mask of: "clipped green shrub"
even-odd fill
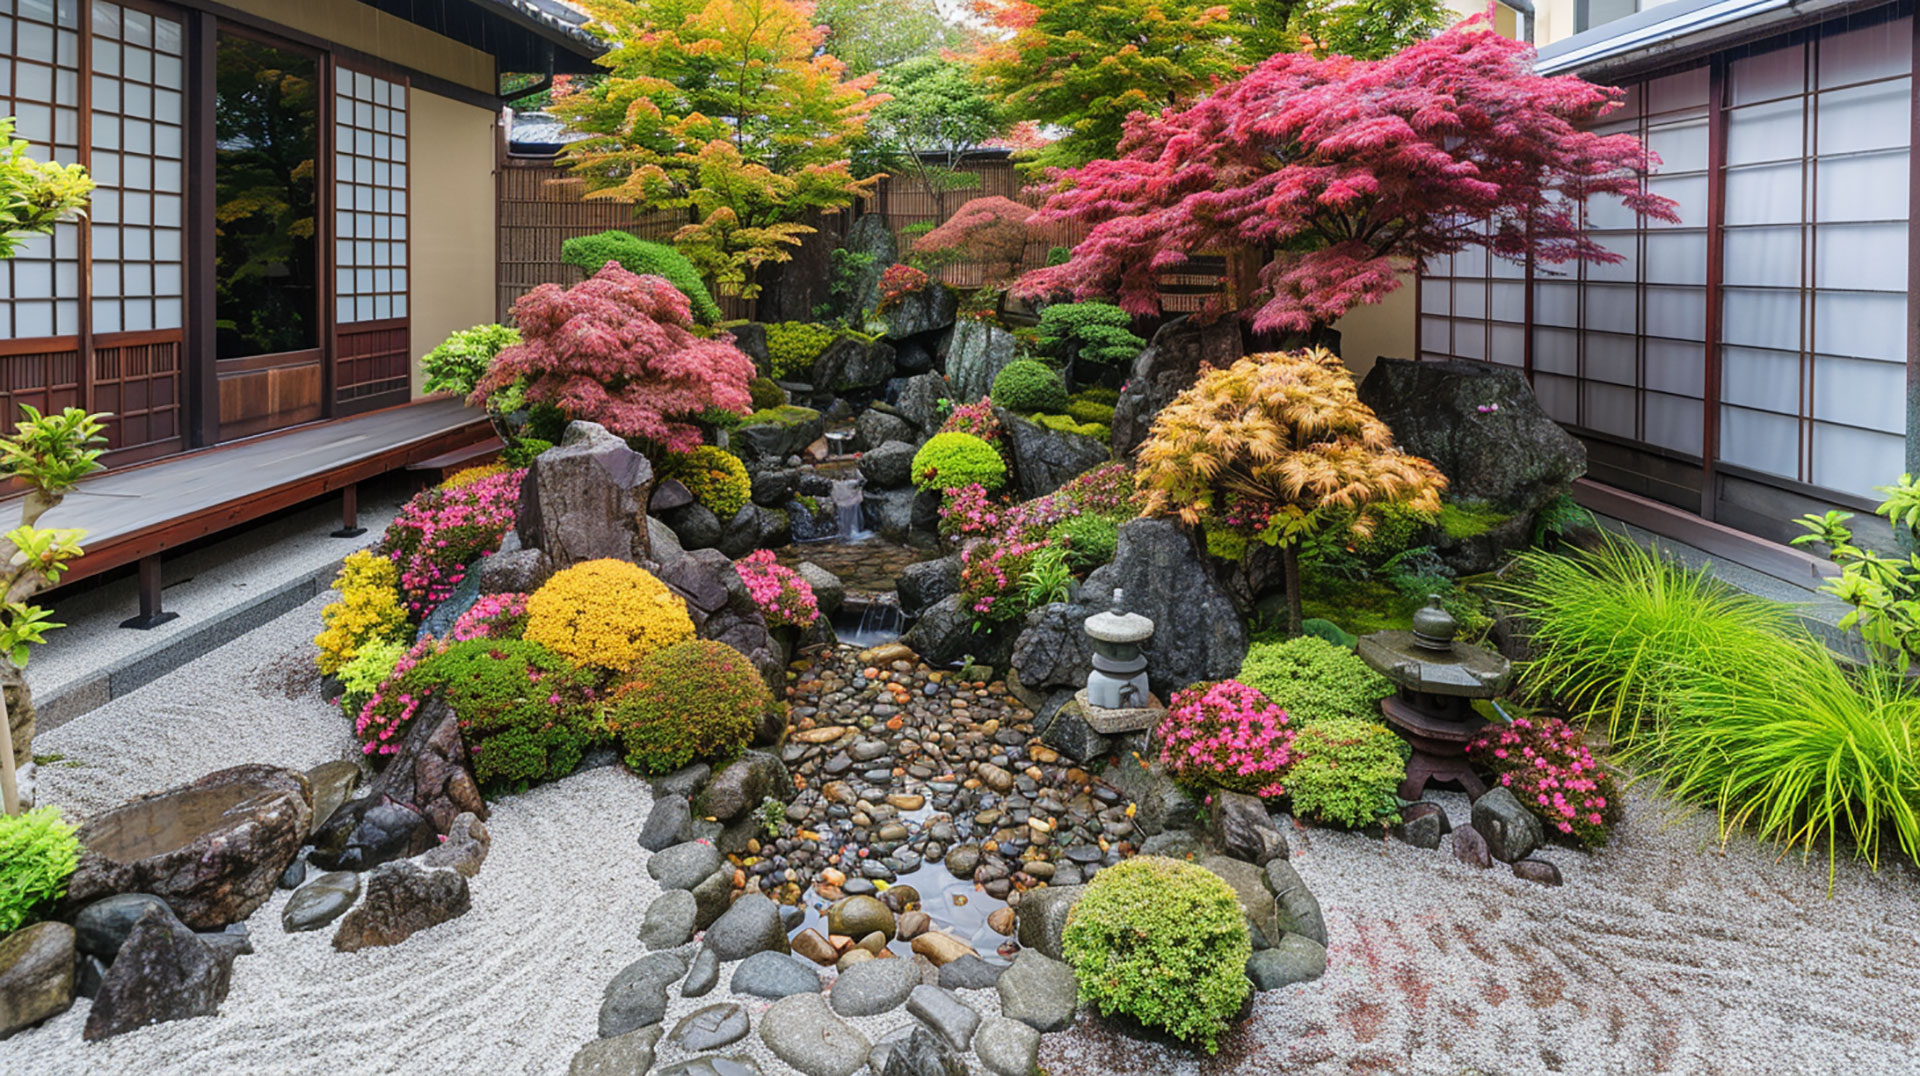
[[[522,342],[518,329],[498,324],[486,324],[454,332],[420,359],[425,376],[424,389],[427,393],[448,392],[464,397],[471,393],[494,357],[503,349]]]
[[[1403,778],[1410,749],[1398,735],[1380,723],[1349,718],[1332,718],[1301,726],[1293,743],[1294,763],[1284,780],[1296,816],[1355,829],[1394,815],[1398,809],[1397,787]]]
[[[1071,399],[1066,410],[1067,415],[1082,423],[1092,423],[1110,427],[1115,410],[1115,404],[1076,397]]]
[[[350,717],[356,716],[375,692],[379,685],[389,677],[403,655],[407,652],[408,644],[401,641],[380,639],[366,642],[361,645],[353,658],[340,667],[336,674],[345,688],[339,703],[343,712]]]
[[[610,230],[598,234],[567,239],[562,243],[562,260],[581,269],[587,277],[592,277],[611,259],[632,273],[662,276],[689,299],[694,322],[710,325],[721,321],[721,313],[699,272],[685,256],[669,245],[640,238],[620,230]]]
[[[505,447],[500,454],[500,461],[510,468],[524,468],[530,466],[537,457],[554,446],[554,441],[533,437],[521,437]]]
[[[669,456],[662,467],[662,478],[679,480],[700,504],[712,511],[723,522],[731,519],[748,501],[752,481],[741,459],[724,450],[710,445],[702,445],[688,452]]]
[[[1020,359],[1010,363],[997,374],[992,385],[991,396],[999,405],[1019,413],[1064,411],[1068,403],[1067,392],[1058,372],[1044,363],[1028,359]]]
[[[1148,342],[1131,331],[1132,317],[1114,304],[1096,301],[1049,305],[1041,313],[1039,325],[1039,349],[1042,354],[1058,362],[1073,358],[1103,365],[1111,365],[1131,362]]]
[[[1117,549],[1119,522],[1112,517],[1093,514],[1084,514],[1068,518],[1054,525],[1048,533],[1049,541],[1065,547],[1067,564],[1077,572],[1084,572],[1111,562]]]
[[[1379,714],[1378,702],[1394,692],[1391,682],[1370,668],[1351,651],[1309,634],[1281,641],[1256,643],[1249,649],[1237,679],[1261,691],[1287,712],[1298,726],[1339,719],[1376,720]]]
[[[1740,592],[1707,574],[1624,540],[1610,538],[1591,551],[1563,555],[1532,550],[1519,556],[1505,580],[1489,589],[1520,618],[1532,657],[1520,669],[1521,686],[1536,696],[1556,700],[1591,723],[1604,721],[1610,740],[1622,744],[1641,731],[1654,731],[1676,711],[1673,695],[1683,678],[1733,684],[1756,663],[1791,657],[1787,636],[1794,631],[1791,607]]]
[[[423,662],[412,674],[412,682],[443,698],[456,716],[471,759],[475,779],[486,786],[515,786],[570,775],[601,733],[601,725],[591,700],[597,677],[537,643],[508,639],[475,639],[454,644]]]
[[[640,662],[630,680],[614,695],[607,712],[607,728],[623,746],[628,765],[644,773],[668,773],[698,760],[718,761],[731,759],[751,741],[758,719],[774,704],[771,693],[750,660],[728,645],[712,640],[688,640],[655,651]]]
[[[803,322],[781,322],[766,324],[766,340],[772,378],[778,380],[808,374],[814,361],[840,334],[839,330],[827,325]]]
[[[748,384],[752,408],[756,411],[781,407],[787,403],[786,393],[770,378],[756,377]]]
[[[987,442],[971,434],[949,432],[936,434],[917,450],[912,462],[913,479],[917,489],[943,491],[977,483],[990,492],[1003,487],[1006,476],[1006,465],[999,453]]]
[[[10,817],[0,813],[0,937],[36,920],[40,911],[65,895],[67,881],[77,867],[80,849],[75,826],[65,823],[56,807],[43,806]]]
[[[1030,416],[1034,422],[1048,429],[1085,436],[1101,441],[1109,441],[1111,437],[1110,426],[1099,422],[1083,423],[1068,415],[1037,413]]]
[[[1122,1015],[1214,1052],[1251,989],[1244,967],[1252,952],[1248,929],[1233,889],[1221,878],[1198,866],[1156,856],[1139,856],[1100,871],[1068,915],[1062,947],[1083,995],[1105,1016]]]

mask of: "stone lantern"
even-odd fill
[[[1498,698],[1513,678],[1509,660],[1489,649],[1455,642],[1459,626],[1435,596],[1412,617],[1412,631],[1392,630],[1365,635],[1358,641],[1357,654],[1366,664],[1389,679],[1397,688],[1396,694],[1381,701],[1383,719],[1409,742],[1413,751],[1398,793],[1403,800],[1417,801],[1429,781],[1455,781],[1475,800],[1488,790],[1466,761],[1465,746],[1487,722],[1472,707],[1473,700]]]
[[[1139,614],[1122,612],[1123,591],[1116,589],[1111,610],[1087,617],[1083,627],[1093,646],[1092,666],[1086,687],[1075,696],[1086,712],[1087,722],[1100,732],[1108,735],[1148,728],[1156,724],[1162,709],[1150,693],[1142,646],[1153,636],[1154,621]]]

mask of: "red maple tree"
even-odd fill
[[[986,284],[996,285],[1013,276],[1024,256],[1031,234],[1029,223],[1036,210],[1002,196],[983,196],[967,201],[945,222],[916,240],[910,250],[915,256],[927,258],[934,264],[962,260],[983,263]]]
[[[1654,220],[1676,221],[1672,201],[1643,191],[1640,178],[1658,160],[1632,135],[1595,135],[1581,126],[1618,106],[1622,92],[1570,77],[1533,74],[1531,46],[1486,31],[1479,15],[1445,33],[1376,62],[1301,53],[1276,55],[1192,108],[1131,116],[1118,158],[1055,174],[1051,197],[1030,223],[1077,221],[1092,227],[1067,262],[1023,275],[1015,292],[1030,297],[1115,295],[1132,314],[1158,314],[1158,277],[1199,253],[1255,252],[1268,258],[1246,313],[1257,331],[1310,331],[1396,289],[1400,274],[1427,257],[1479,246],[1510,259],[1620,261],[1583,232],[1580,209],[1587,198],[1606,194]]]
[[[527,401],[555,405],[572,418],[596,421],[614,433],[678,453],[702,444],[702,431],[692,420],[710,409],[745,414],[751,411],[748,384],[755,372],[751,361],[726,338],[695,337],[688,298],[661,276],[635,275],[611,261],[591,278],[566,289],[549,282],[517,300],[513,313],[524,341],[498,353],[467,402],[482,406],[487,397],[524,379]]]

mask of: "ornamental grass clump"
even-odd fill
[[[654,576],[629,562],[609,558],[583,562],[556,573],[527,600],[528,619],[523,637],[579,664],[611,673],[627,672],[649,653],[692,637],[695,631],[683,601]]]
[[[1397,793],[1410,752],[1406,742],[1382,723],[1335,717],[1300,727],[1293,743],[1295,761],[1286,779],[1295,816],[1355,829],[1395,815],[1400,807]]]
[[[1379,716],[1379,701],[1395,692],[1392,683],[1366,665],[1354,652],[1308,634],[1281,641],[1255,643],[1249,650],[1237,677],[1285,709],[1299,727],[1330,719],[1374,720]]]
[[[517,786],[570,774],[604,729],[595,700],[596,677],[536,643],[503,639],[480,639],[457,643],[430,658],[417,670],[413,680],[424,693],[441,697],[455,716],[467,748],[476,780],[486,787]]]
[[[399,573],[398,588],[409,615],[416,620],[431,612],[460,585],[473,561],[497,550],[505,534],[515,524],[523,469],[487,475],[459,488],[436,488],[419,493],[405,505],[387,529],[376,550],[394,563]]]
[[[698,760],[721,761],[733,759],[751,740],[760,717],[773,705],[773,696],[750,661],[733,648],[713,640],[691,640],[666,647],[645,657],[612,699],[606,713],[607,728],[623,747],[627,764],[642,773],[667,773]]]
[[[1620,799],[1611,775],[1586,746],[1579,730],[1556,718],[1519,717],[1506,724],[1489,724],[1465,747],[1470,760],[1495,774],[1499,784],[1510,789],[1518,800],[1540,819],[1549,831],[1588,848],[1604,844],[1621,815]]]
[[[1729,677],[1791,657],[1792,608],[1738,591],[1708,574],[1628,541],[1610,538],[1593,550],[1564,555],[1533,551],[1521,554],[1502,582],[1491,585],[1497,600],[1518,615],[1531,657],[1520,667],[1520,685],[1534,696],[1555,700],[1591,724],[1603,723],[1612,742],[1627,743],[1644,734],[1655,734],[1679,710],[1674,696],[1683,680],[1732,683]]]
[[[1006,464],[994,447],[980,437],[964,433],[951,432],[935,434],[916,452],[911,465],[914,486],[923,491],[943,491],[977,483],[990,492],[998,490],[1006,483]]]
[[[401,640],[405,635],[409,616],[398,591],[400,573],[394,562],[373,552],[364,550],[347,555],[331,586],[341,598],[322,609],[323,630],[313,639],[319,650],[316,661],[322,675],[336,675],[370,645]]]
[[[39,913],[65,895],[67,882],[78,865],[80,843],[75,835],[78,828],[63,821],[56,807],[44,806],[13,815],[0,814],[0,938],[38,919]]]
[[[788,627],[809,628],[819,616],[818,602],[811,585],[795,571],[776,562],[773,551],[763,549],[752,552],[735,563],[735,567],[750,596],[760,610],[769,628]]]
[[[1223,879],[1200,867],[1157,856],[1138,856],[1101,871],[1069,913],[1063,935],[1064,954],[1082,993],[1105,1016],[1123,1016],[1214,1052],[1252,988],[1244,970],[1252,951],[1248,928],[1233,889]]]
[[[1275,799],[1287,794],[1283,780],[1293,759],[1294,730],[1289,727],[1289,715],[1259,691],[1233,679],[1193,685],[1173,695],[1155,736],[1161,743],[1161,761],[1171,775],[1186,786],[1201,789],[1213,786]]]

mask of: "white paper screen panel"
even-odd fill
[[[408,317],[408,190],[407,85],[341,67],[336,69],[335,114],[335,288],[336,322],[344,324]]]

